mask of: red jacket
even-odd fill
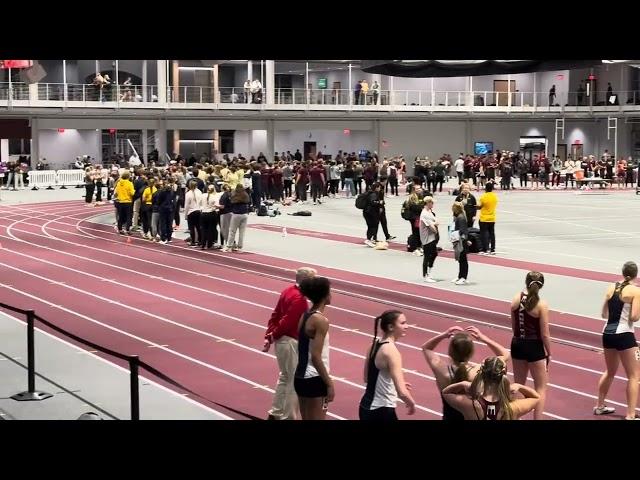
[[[274,341],[285,335],[298,340],[298,324],[300,319],[308,307],[306,299],[300,291],[297,285],[292,285],[284,290],[281,295],[269,321],[266,333],[265,338],[271,341]]]

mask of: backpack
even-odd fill
[[[368,193],[360,193],[356,199],[355,204],[356,208],[363,210],[367,207],[368,203]]]
[[[309,211],[296,211],[298,212],[291,213],[288,215],[297,216],[311,216],[313,212]]]
[[[401,209],[401,217],[406,220],[411,220],[411,212],[409,207],[408,202],[404,202]]]
[[[265,204],[261,204],[259,208],[258,209],[257,216],[267,216],[269,215],[267,206]]]

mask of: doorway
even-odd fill
[[[316,142],[304,142],[303,153],[303,160],[305,161],[310,159],[311,158],[315,159],[316,151]]]
[[[576,161],[580,161],[582,159],[583,155],[583,145],[581,144],[572,144],[571,147],[571,153],[572,159]]]
[[[557,147],[557,154],[564,163],[567,159],[567,145],[565,144],[558,144]]]
[[[508,106],[509,81],[505,80],[494,80],[494,106]],[[510,90],[512,95],[511,105],[515,105],[515,100],[516,84],[515,80],[511,80]]]

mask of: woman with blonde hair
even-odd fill
[[[472,325],[463,329],[459,326],[453,326],[429,340],[422,345],[423,354],[436,379],[436,383],[440,392],[452,384],[464,381],[473,381],[480,369],[479,365],[472,366],[470,362],[474,353],[474,340],[479,340],[487,344],[490,349],[505,362],[509,360],[509,352],[499,344],[485,335]],[[447,421],[464,420],[463,415],[451,406],[442,398],[443,403],[442,420]],[[444,359],[442,355],[435,352],[435,350],[442,340],[450,338],[448,349],[448,359]]]
[[[442,392],[444,400],[463,415],[465,420],[516,420],[533,410],[539,404],[539,396],[535,390],[517,383],[510,384],[507,375],[506,363],[501,357],[488,357],[482,364],[478,373],[472,382],[466,381],[459,382],[448,386]],[[522,399],[511,399],[519,393],[526,397]]]

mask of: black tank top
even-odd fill
[[[442,414],[442,421],[464,421],[464,415],[456,409],[448,404],[441,393],[441,397],[443,405]],[[449,365],[448,369],[449,371],[450,378],[452,381],[455,373],[453,365]],[[461,366],[457,368],[466,368]]]
[[[367,383],[365,392],[360,403],[360,407],[370,411],[375,395],[376,386],[380,370],[375,366],[375,359],[378,352],[382,345],[389,343],[388,341],[383,341],[377,340],[372,350],[368,360],[367,377]]]

